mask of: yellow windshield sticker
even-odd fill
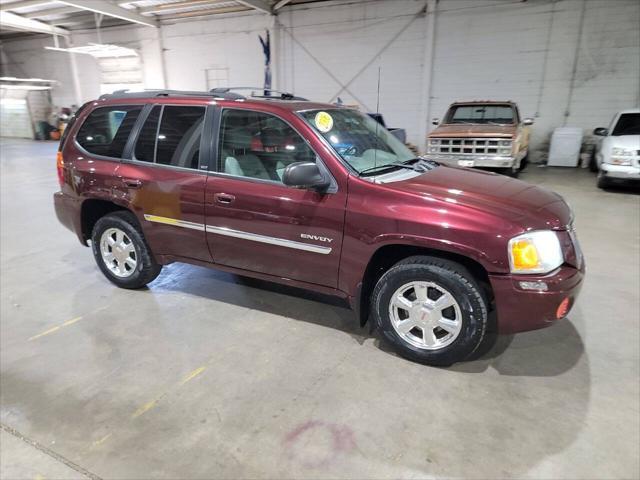
[[[333,127],[334,122],[332,117],[328,112],[321,111],[316,114],[314,119],[316,128],[322,133],[326,133],[330,131]]]

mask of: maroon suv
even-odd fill
[[[487,333],[489,312],[496,310],[499,332],[508,333],[542,328],[566,316],[576,299],[584,273],[584,263],[572,225],[572,211],[558,194],[497,174],[445,166],[417,157],[376,121],[356,110],[272,93],[267,98],[245,97],[226,89],[209,92],[150,91],[139,93],[116,92],[84,105],[67,128],[58,152],[58,169],[61,191],[54,195],[57,216],[86,246],[90,240],[97,264],[109,281],[123,288],[140,288],[157,278],[163,265],[178,261],[207,266],[346,298],[364,325],[370,315],[383,336],[400,354],[419,362],[442,365],[468,358]]]

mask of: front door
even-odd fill
[[[204,196],[207,174],[199,168],[200,148],[205,121],[205,107],[185,105],[155,105],[148,113],[130,154],[130,160],[126,160],[117,168],[117,175],[121,184],[120,188],[139,219],[153,254],[177,257],[185,257],[210,262],[211,258],[204,233]]]
[[[346,199],[346,193],[335,189],[327,193],[289,187],[282,183],[282,174],[289,163],[304,161],[321,161],[303,138],[287,122],[271,114],[243,109],[222,109],[218,141],[218,173],[210,174],[207,181],[205,199],[205,216],[208,243],[215,262],[227,266],[330,287],[337,288]]]

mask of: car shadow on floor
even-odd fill
[[[373,339],[377,347],[392,355],[397,355],[390,346],[381,341],[369,321],[363,328],[345,300],[311,291],[247,277],[243,277],[214,270],[182,264],[172,264],[165,269],[159,278],[150,285],[149,293],[165,290],[177,291],[272,314],[291,318],[344,332],[361,345],[368,340]],[[550,377],[559,375],[573,368],[584,355],[584,345],[578,331],[568,318],[548,328],[514,335],[497,335],[495,312],[489,318],[488,333],[479,347],[469,360],[447,367],[453,371],[468,373],[480,373],[492,368],[502,375]]]

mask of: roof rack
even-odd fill
[[[232,91],[245,90],[251,90],[250,98],[274,99],[285,100],[308,101],[306,98],[296,96],[292,93],[261,87],[225,87],[223,88],[217,88],[210,90],[210,93],[217,95],[233,95]],[[261,92],[263,94],[256,94],[255,91]],[[245,97],[239,96],[243,98]]]
[[[265,89],[261,87],[226,87],[224,88],[216,88],[208,91],[193,91],[171,90],[167,89],[161,90],[154,90],[132,91],[127,89],[117,90],[109,94],[104,94],[99,97],[100,100],[127,98],[151,98],[167,96],[211,96],[228,100],[246,99],[247,97],[233,91],[242,90],[251,90],[250,98],[255,98],[306,101],[306,98],[299,97],[287,92],[283,92],[271,89]],[[266,94],[256,94],[255,90]]]

